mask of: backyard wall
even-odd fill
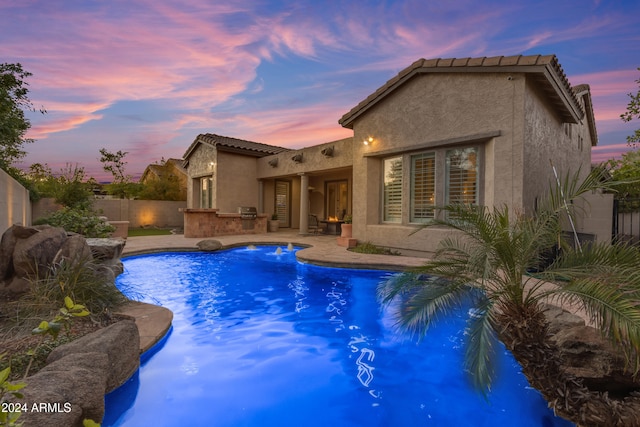
[[[129,228],[136,228],[146,226],[152,226],[166,228],[172,227],[179,228],[183,228],[183,215],[180,209],[186,208],[186,201],[178,201],[140,200],[117,199],[95,199],[92,207],[103,214],[110,221],[129,221]],[[46,216],[51,212],[59,208],[50,197],[39,201],[33,204],[33,217],[35,219]]]
[[[0,169],[0,234],[4,233],[10,226],[17,223],[26,226],[31,225],[31,204],[29,200],[29,192],[19,183],[4,171]]]

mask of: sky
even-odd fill
[[[102,170],[99,150],[126,151],[127,173],[137,178],[149,164],[168,158],[181,158],[199,133],[212,133],[292,148],[299,148],[352,136],[352,131],[337,124],[340,117],[417,59],[511,55],[556,54],[571,84],[590,84],[599,141],[591,159],[596,162],[616,157],[629,150],[625,140],[640,123],[624,123],[620,118],[630,100],[628,94],[637,92],[640,75],[640,0],[571,0],[511,1],[493,0],[285,1],[233,0],[0,0],[0,63],[19,63],[32,75],[28,80],[30,97],[35,107],[46,109],[47,114],[29,113],[32,126],[27,136],[37,141],[24,147],[28,153],[21,167],[44,162],[55,172],[76,163],[97,180],[108,180],[110,175]]]

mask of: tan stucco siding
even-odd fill
[[[541,92],[533,85],[528,84],[525,101],[525,164],[523,168],[524,176],[524,187],[522,192],[524,212],[532,213],[536,202],[536,198],[540,199],[547,193],[550,186],[556,186],[553,165],[561,179],[568,173],[576,172],[580,169],[583,176],[589,172],[590,164],[591,147],[588,135],[588,127],[584,123],[575,124],[563,123]]]
[[[481,175],[483,179],[481,200],[486,204],[520,204],[519,195],[523,180],[521,170],[523,162],[523,128],[522,119],[524,82],[504,74],[490,73],[446,74],[435,73],[418,76],[386,97],[385,101],[374,106],[354,122],[353,175],[355,191],[353,197],[354,225],[354,237],[364,240],[394,241],[400,232],[403,239],[414,240],[418,237],[406,237],[414,228],[408,225],[381,225],[380,208],[382,181],[382,158],[365,156],[378,152],[405,153],[413,150],[446,149],[446,145],[459,138],[459,145],[465,145],[464,137],[499,131],[499,136],[484,141],[481,145],[483,162]],[[364,146],[363,141],[371,136],[374,142]],[[441,179],[445,176],[438,172]]]
[[[258,159],[257,164],[257,176],[262,179],[275,178],[283,176],[293,176],[302,173],[307,173],[351,167],[352,157],[352,138],[345,139],[297,150],[284,152]],[[322,150],[327,148],[333,148],[332,156],[329,157],[322,154]],[[292,157],[298,154],[302,154],[302,162],[298,163],[292,160]],[[269,165],[269,162],[277,158],[277,165],[274,167]]]
[[[222,151],[218,151],[216,168],[217,174],[215,181],[216,203],[215,207],[221,212],[237,212],[238,207],[245,206],[258,207],[258,183],[256,175],[256,158]]]
[[[187,168],[188,177],[187,182],[187,208],[200,208],[200,202],[199,195],[200,187],[199,179],[206,176],[214,177],[216,174],[217,156],[217,152],[215,148],[206,144],[199,144],[189,158],[189,162]]]

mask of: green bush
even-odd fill
[[[108,237],[115,231],[115,227],[107,223],[106,221],[99,217],[97,213],[87,208],[75,208],[65,207],[44,218],[35,222],[38,224],[48,224],[54,226],[63,228],[69,232],[73,232],[84,235],[86,237]]]

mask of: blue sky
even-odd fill
[[[628,150],[625,139],[640,123],[624,124],[619,117],[629,101],[628,93],[637,91],[640,65],[640,1],[440,1],[418,0],[376,1],[319,1],[109,0],[23,0],[19,2],[0,0],[0,62],[19,62],[33,75],[29,80],[31,101],[49,111],[46,115],[33,115],[30,136],[38,141],[25,147],[29,153],[24,163],[48,163],[55,172],[69,162],[81,164],[92,177],[105,179],[99,160],[99,148],[127,151],[128,173],[138,176],[148,164],[168,157],[181,157],[198,133],[208,132],[294,148],[298,148],[350,136],[352,132],[337,125],[339,118],[402,69],[418,59],[529,54],[556,54],[572,85],[587,83],[591,86],[600,144],[593,152],[593,160],[605,160]]]

